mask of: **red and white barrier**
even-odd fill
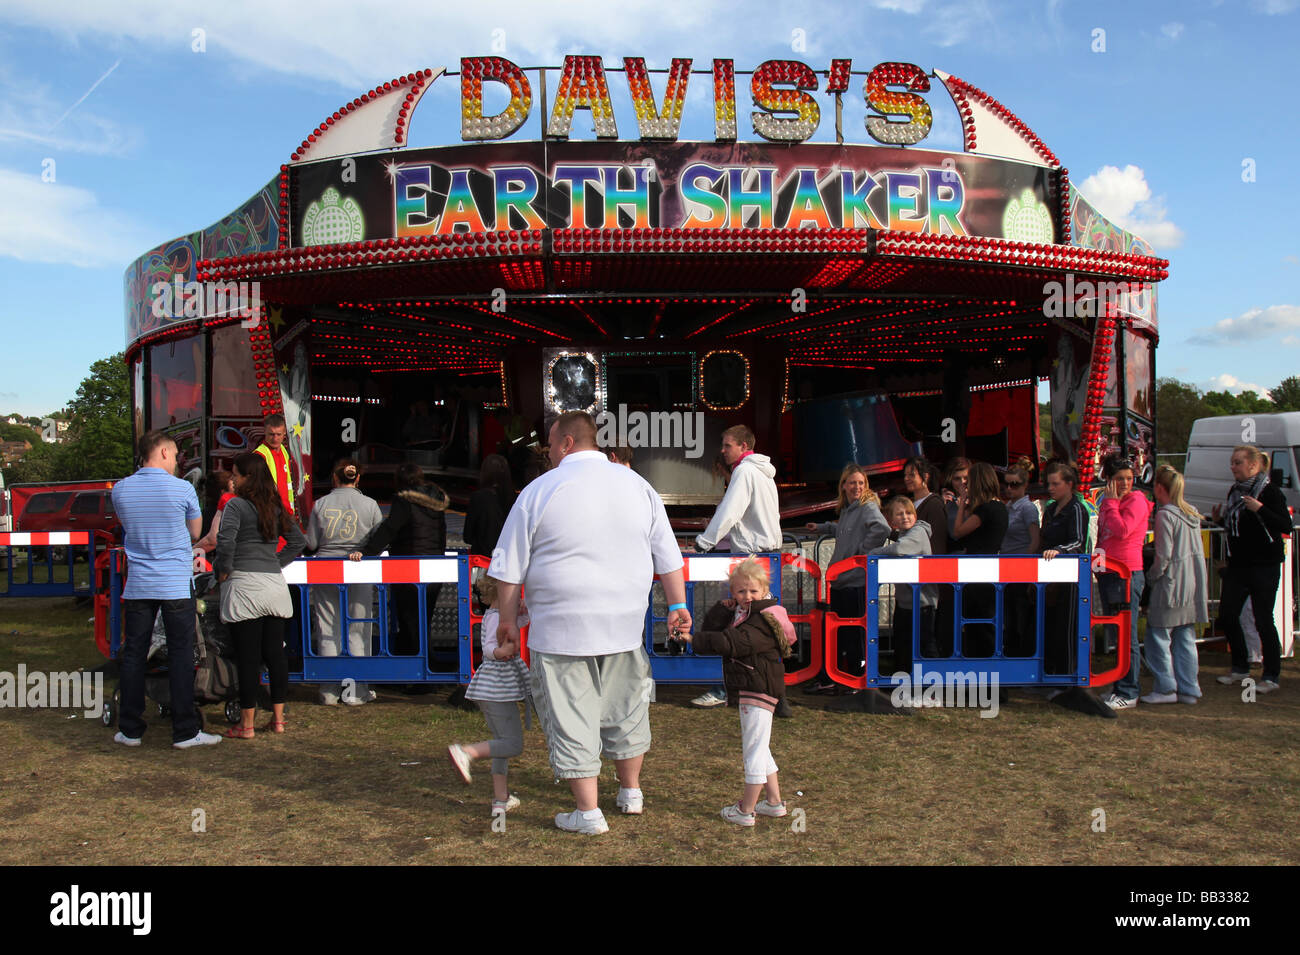
[[[728,580],[732,568],[747,559],[748,555],[734,555],[689,556],[685,558],[684,577],[685,582],[720,581]]]
[[[1050,561],[1033,557],[972,557],[898,557],[880,558],[878,580],[880,584],[997,583],[1079,583],[1080,572],[1090,573],[1085,563],[1075,559],[1058,559]]]
[[[380,560],[351,561],[343,558],[298,560],[281,569],[287,583],[311,585],[453,583],[458,582],[459,564],[458,558],[390,558]]]
[[[62,531],[60,532],[12,532],[0,533],[0,546],[31,546],[35,545],[50,546],[86,546],[90,544],[91,531]]]

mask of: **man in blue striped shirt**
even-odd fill
[[[168,647],[173,746],[181,748],[218,743],[221,737],[201,732],[194,703],[193,661],[196,637],[196,607],[191,585],[193,543],[201,534],[201,514],[193,485],[176,477],[177,445],[171,437],[157,430],[146,433],[139,441],[140,470],[115,484],[112,493],[114,507],[123,527],[128,574],[124,591],[123,644],[119,652],[121,711],[115,742],[137,747],[146,728],[144,718],[146,664],[155,619],[161,609]]]

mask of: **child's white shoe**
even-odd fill
[[[519,807],[520,801],[517,796],[511,793],[505,801],[493,800],[491,804],[492,814],[508,812]]]
[[[764,799],[759,801],[756,805],[755,810],[755,814],[777,818],[787,816],[788,811],[785,801],[778,804],[771,804]]]
[[[471,760],[460,744],[454,743],[449,745],[447,750],[449,761],[465,783],[470,784],[472,780],[470,770]]]
[[[732,804],[723,808],[720,813],[721,817],[730,822],[743,827],[753,827],[756,823],[754,812],[746,813],[741,810],[738,804]]]

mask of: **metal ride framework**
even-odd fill
[[[803,683],[824,668],[835,682],[852,689],[886,688],[897,682],[880,674],[881,632],[887,632],[895,588],[939,585],[954,587],[953,655],[941,658],[922,657],[916,627],[911,634],[912,658],[920,664],[925,681],[968,680],[972,672],[1001,686],[1101,686],[1112,682],[1129,667],[1131,622],[1127,599],[1115,614],[1100,613],[1094,595],[1089,555],[1061,555],[1050,561],[1034,556],[857,557],[833,563],[823,577],[819,565],[798,553],[760,554],[769,564],[773,596],[785,606],[799,638],[795,656],[787,665],[786,685]],[[294,589],[303,624],[297,639],[290,635],[290,657],[300,657],[301,666],[291,667],[290,682],[313,684],[331,682],[467,684],[481,657],[476,632],[483,616],[471,599],[471,584],[488,566],[488,558],[462,553],[439,556],[370,558],[357,562],[334,558],[302,558],[283,568],[286,581]],[[122,643],[122,595],[128,565],[122,548],[95,548],[108,542],[106,535],[76,531],[45,534],[0,533],[0,546],[8,556],[8,588],[0,597],[90,596],[95,601],[96,645],[105,656],[115,660]],[[656,683],[715,684],[722,680],[722,658],[673,651],[666,639],[666,601],[657,580],[649,594],[643,637]],[[337,593],[341,634],[355,621],[374,626],[374,655],[324,657],[313,651],[311,588],[332,588]],[[724,593],[729,570],[743,555],[685,555],[686,600],[696,620]],[[1004,644],[1005,594],[1010,585],[1027,585],[1035,589],[1034,648],[1025,656],[1008,655]],[[417,654],[396,656],[390,652],[390,587],[417,586],[421,624]],[[440,654],[429,630],[428,586],[455,584],[455,647]],[[866,611],[859,617],[843,617],[825,608],[831,582],[856,567],[867,571]],[[849,626],[866,630],[866,669],[861,676],[845,672],[838,667],[839,633]],[[1067,587],[1072,609],[1068,634],[1050,634],[1044,599],[1048,587]],[[1102,672],[1091,672],[1094,633],[1103,625],[1117,628],[1116,665]],[[991,657],[963,655],[963,628],[973,624],[993,627],[995,642]],[[974,585],[993,586],[996,595],[992,617],[966,616],[962,591]],[[348,617],[347,586],[372,585],[375,589],[375,617]],[[1047,642],[1054,637],[1070,642],[1069,672],[1047,673]],[[44,562],[27,559],[25,579],[14,580],[15,552],[47,546]],[[84,552],[94,567],[86,587],[75,587],[75,561]],[[1107,560],[1107,571],[1121,575],[1127,592],[1130,570],[1116,560]],[[527,629],[523,630],[522,651],[527,661]],[[54,547],[64,547],[63,559],[55,561]],[[55,580],[63,566],[68,580]],[[44,566],[44,579],[34,571]]]

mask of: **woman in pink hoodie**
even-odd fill
[[[770,751],[773,711],[785,693],[783,658],[790,656],[796,636],[785,609],[770,597],[767,562],[751,557],[733,567],[729,579],[732,598],[720,601],[706,614],[699,635],[679,634],[682,639],[693,642],[696,653],[717,654],[724,656],[723,672],[729,700],[739,707],[742,733],[745,786],[740,802],[726,807],[720,813],[725,820],[741,826],[755,826],[755,814],[772,817],[786,816],[787,808],[780,795],[777,768]]]
[[[1134,468],[1129,460],[1118,455],[1110,458],[1103,464],[1102,477],[1108,483],[1099,510],[1097,550],[1101,552],[1104,561],[1118,560],[1131,570],[1131,580],[1128,601],[1131,617],[1131,662],[1129,671],[1117,684],[1106,702],[1113,710],[1135,707],[1139,699],[1141,655],[1138,640],[1139,603],[1145,582],[1143,569],[1142,550],[1151,517],[1152,504],[1141,491],[1134,489]],[[1117,575],[1108,575],[1102,572],[1099,582],[1103,598],[1111,594],[1106,611],[1113,611],[1115,603],[1123,604],[1123,596],[1112,596],[1121,590],[1115,585],[1123,583]]]

